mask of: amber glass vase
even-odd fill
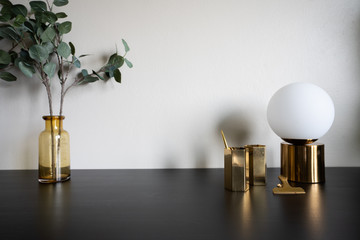
[[[70,147],[69,136],[68,132],[63,129],[63,124],[64,116],[42,116],[45,121],[45,130],[40,133],[39,140],[39,176],[38,180],[42,183],[53,183],[65,181],[70,179]]]

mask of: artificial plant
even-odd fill
[[[68,91],[74,86],[113,78],[120,83],[121,81],[121,73],[119,69],[125,62],[128,67],[132,68],[132,63],[125,57],[129,49],[128,44],[122,39],[125,50],[125,56],[119,55],[117,51],[109,57],[108,62],[97,71],[93,70],[89,72],[85,69],[81,69],[81,64],[80,59],[88,55],[76,55],[75,47],[73,43],[64,41],[64,36],[72,30],[72,22],[62,20],[68,16],[63,12],[56,12],[57,9],[68,4],[68,0],[40,1],[29,1],[30,11],[24,5],[11,3],[9,0],[0,0],[2,7],[0,13],[0,40],[8,41],[9,44],[2,44],[1,48],[5,45],[10,46],[9,49],[0,49],[0,78],[6,81],[14,81],[18,78],[8,71],[12,68],[18,68],[26,77],[31,78],[35,75],[39,78],[46,89],[48,100],[50,116],[53,116],[52,95],[50,86],[53,78],[58,78],[60,85],[60,104],[59,115],[62,116],[63,108],[64,98]],[[72,79],[73,73],[74,69],[78,69],[78,73]]]

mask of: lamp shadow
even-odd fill
[[[221,119],[217,126],[216,131],[218,135],[220,134],[221,130],[223,131],[227,141],[229,147],[237,147],[242,146],[248,144],[251,132],[250,131],[251,127],[250,120],[246,115],[246,114],[239,112],[233,112],[223,117],[225,118]]]

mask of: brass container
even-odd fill
[[[254,186],[257,185],[266,185],[266,152],[265,145],[247,145],[245,146],[246,152],[246,158],[248,159],[249,163],[249,183]]]
[[[286,143],[281,143],[281,175],[287,177],[289,181],[304,183],[318,183],[325,182],[324,146],[324,144],[308,144],[298,145]]]
[[[45,121],[45,130],[40,133],[39,140],[39,160],[38,181],[42,183],[53,183],[65,181],[70,179],[70,149],[69,136],[68,132],[63,129],[63,122],[64,116],[44,116],[43,118]]]
[[[246,158],[246,152],[245,148],[241,147],[233,147],[229,148],[224,148],[224,177],[225,189],[232,191],[242,191],[244,192],[249,190],[249,165],[248,158]]]

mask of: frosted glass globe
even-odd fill
[[[329,95],[321,88],[311,83],[297,82],[284,86],[275,93],[270,100],[267,111],[267,118],[270,126],[275,133],[283,139],[292,139],[296,140],[317,139],[323,136],[330,128],[334,120],[335,114],[334,104]]]

